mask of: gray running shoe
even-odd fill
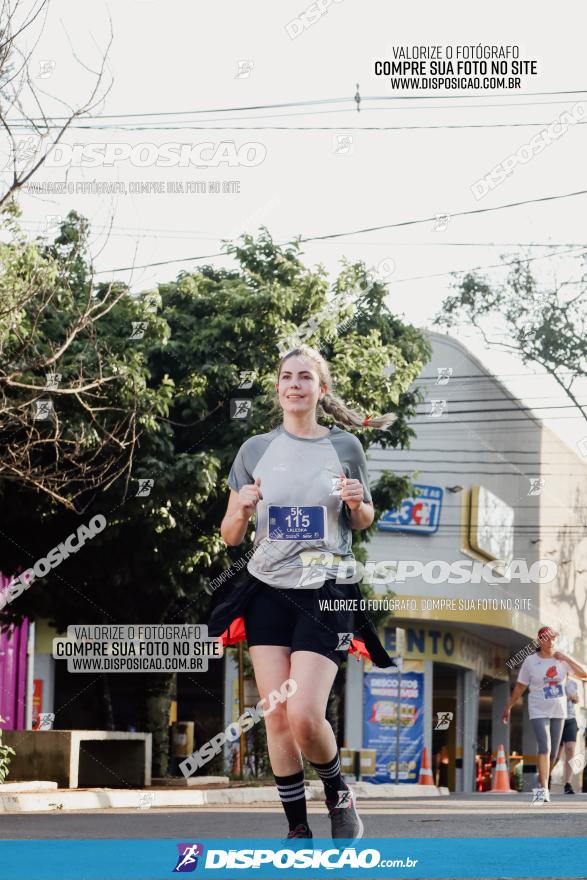
[[[532,805],[542,805],[546,802],[545,789],[541,787],[533,790],[533,794]]]
[[[355,805],[355,799],[353,793],[349,790],[338,792],[338,801],[332,801],[326,800],[326,802],[331,822],[331,831],[333,839],[346,839],[352,842],[362,837],[364,829],[363,824],[357,812]]]

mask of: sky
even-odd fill
[[[90,115],[63,137],[65,152],[38,172],[34,181],[104,182],[126,187],[126,194],[20,194],[25,229],[36,236],[73,208],[91,220],[93,261],[99,279],[125,279],[134,291],[148,289],[204,262],[227,267],[231,260],[220,254],[220,241],[266,225],[277,243],[303,236],[347,235],[304,243],[303,259],[310,265],[322,264],[334,278],[343,259],[364,261],[382,275],[389,287],[388,306],[411,323],[428,329],[451,287],[451,272],[481,267],[492,283],[503,282],[507,270],[499,266],[502,255],[511,260],[521,251],[532,254],[535,274],[544,283],[576,280],[581,272],[576,257],[585,243],[585,195],[539,202],[534,200],[583,190],[587,126],[573,123],[540,154],[518,162],[511,174],[481,198],[476,198],[473,185],[565,111],[587,118],[587,77],[584,47],[587,11],[581,2],[562,2],[555,13],[547,2],[497,2],[484,6],[463,2],[403,4],[349,0],[330,2],[312,24],[314,4],[260,0],[253,5],[221,0],[209,5],[177,0],[125,0],[116,4],[52,0],[31,59],[46,113],[56,117],[87,99],[112,28],[105,83],[111,87]],[[392,59],[396,47],[478,45],[519,46],[520,58],[536,61],[537,74],[523,77],[519,91],[393,91],[388,77],[374,75],[374,61]],[[457,334],[476,356],[573,448],[587,433],[586,421],[571,409],[547,409],[568,404],[556,383],[512,356],[491,351],[469,330]],[[221,154],[226,141],[243,161],[233,167],[164,167],[151,157],[164,155],[163,144],[213,144],[205,156]],[[131,156],[93,167],[64,164],[74,145],[100,144],[109,150],[127,148]],[[167,192],[189,182],[219,182],[220,192]],[[163,193],[130,193],[131,183],[162,184]],[[485,212],[440,220],[434,218],[481,209]],[[498,210],[485,210],[528,200],[534,203]],[[574,389],[587,402],[587,382]],[[358,86],[361,101],[359,113],[353,98]],[[421,221],[374,231],[356,231]]]

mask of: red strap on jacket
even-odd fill
[[[223,645],[227,646],[236,644],[241,641],[246,639],[246,634],[244,620],[243,616],[232,621],[228,628],[219,637]]]

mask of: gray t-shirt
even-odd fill
[[[280,426],[270,432],[250,437],[239,449],[228,478],[229,487],[236,491],[260,478],[263,498],[257,505],[254,550],[247,567],[251,575],[272,586],[283,588],[319,588],[325,579],[336,578],[340,561],[352,560],[352,533],[345,506],[340,497],[340,475],[362,482],[365,501],[371,502],[365,454],[360,442],[353,434],[333,426],[325,437],[313,438],[296,437]]]

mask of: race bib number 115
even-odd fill
[[[269,505],[268,510],[268,540],[274,541],[279,540],[324,540],[326,536],[326,506],[297,506],[291,507],[287,506]]]

